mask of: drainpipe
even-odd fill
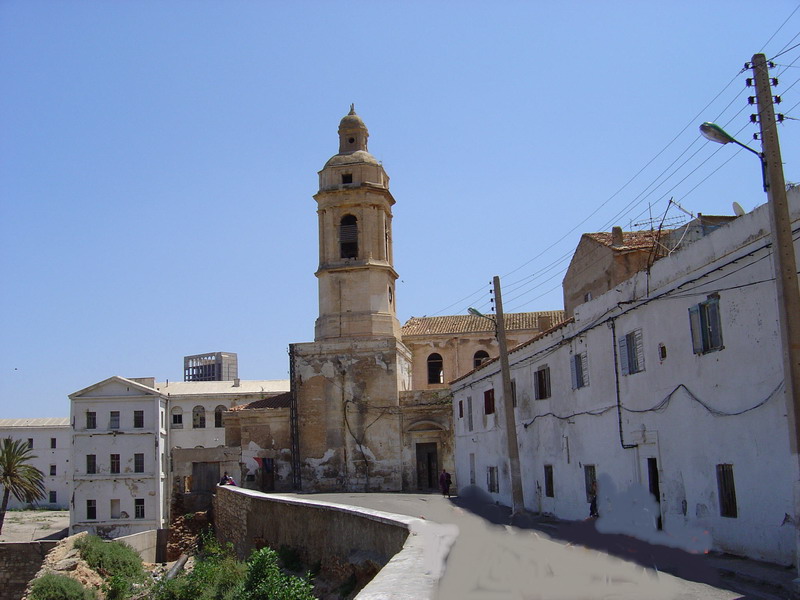
[[[617,347],[617,341],[615,323],[615,319],[611,318],[610,323],[612,334],[612,340],[614,360],[615,384],[616,401],[618,417],[619,434],[620,444],[623,449],[630,449],[637,448],[639,444],[625,444],[623,435],[622,412],[620,388],[619,369]]]

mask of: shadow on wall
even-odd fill
[[[484,490],[475,486],[467,486],[458,497],[451,498],[452,503],[498,526],[512,525],[521,529],[535,530],[553,539],[607,553],[618,558],[635,563],[649,569],[655,568],[684,579],[728,589],[726,583],[706,561],[704,552],[689,552],[674,544],[666,545],[665,540],[674,541],[663,532],[657,531],[651,514],[644,514],[642,504],[641,491],[630,489],[620,493],[601,476],[598,481],[600,518],[580,521],[566,521],[529,513],[512,516],[510,508],[495,503],[494,499]],[[601,528],[604,509],[609,515]]]

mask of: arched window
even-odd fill
[[[205,411],[204,407],[198,405],[194,407],[192,411],[193,423],[193,428],[205,428]]]
[[[223,427],[223,413],[226,409],[224,406],[220,405],[215,408],[215,428],[219,428]]]
[[[443,360],[441,355],[437,353],[433,353],[427,358],[428,376],[428,383],[433,384],[444,383],[443,370]]]
[[[358,227],[356,217],[348,214],[342,217],[340,224],[339,240],[340,242],[340,258],[358,258]]]
[[[473,363],[474,368],[478,367],[489,359],[489,354],[484,350],[479,350],[474,354]]]
[[[171,410],[171,428],[176,429],[183,429],[183,412],[182,408],[178,407],[173,407]]]

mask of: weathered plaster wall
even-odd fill
[[[449,389],[443,390],[418,390],[401,393],[400,397],[403,444],[402,465],[404,490],[415,490],[424,487],[418,480],[416,444],[433,443],[437,444],[438,469],[446,468],[451,474],[455,473],[452,421],[452,399]],[[453,475],[453,494],[457,489],[458,483]]]
[[[20,600],[29,582],[36,574],[41,567],[46,555],[58,543],[55,541],[37,541],[21,543],[0,543],[0,600]]]
[[[526,507],[574,520],[589,516],[583,467],[593,464],[601,484],[601,519],[604,497],[614,504],[632,486],[643,486],[647,498],[652,464],[657,464],[660,500],[651,513],[661,516],[665,534],[672,541],[686,539],[687,530],[693,530],[702,546],[703,531],[710,533],[714,549],[790,565],[795,558],[794,523],[798,518],[794,506],[789,431],[781,387],[782,369],[766,207],[761,207],[655,263],[649,273],[642,273],[618,285],[617,289],[577,308],[574,321],[509,356],[513,376],[517,381],[518,403],[516,418]],[[474,475],[476,485],[486,489],[488,468],[499,468],[499,490],[491,495],[507,505],[511,499],[504,428],[501,384],[497,365],[491,364],[454,384],[454,407],[472,397],[472,429],[466,412],[462,419],[455,415],[457,473],[462,483]],[[718,292],[723,347],[706,353],[694,353],[688,309]],[[619,338],[641,329],[643,370],[625,375],[619,367]],[[732,465],[737,516],[721,516],[716,465]],[[587,352],[589,377],[587,386],[573,390],[569,363],[578,352]],[[535,401],[533,381],[536,370],[546,365],[550,368],[551,397]],[[484,416],[483,391],[494,387],[497,413]],[[553,496],[545,495],[545,464],[553,468]],[[800,201],[796,193],[792,204],[796,227]],[[620,408],[616,405],[618,380]]]
[[[399,364],[405,362],[405,348],[393,338],[372,340],[346,340],[295,345],[295,374],[300,436],[299,442],[302,465],[302,484],[304,490],[400,490],[402,486],[401,469],[400,409],[398,399]]]

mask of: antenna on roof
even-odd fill
[[[734,201],[732,205],[733,210],[734,214],[738,217],[742,216],[746,214],[745,210],[743,208],[738,202]]]

